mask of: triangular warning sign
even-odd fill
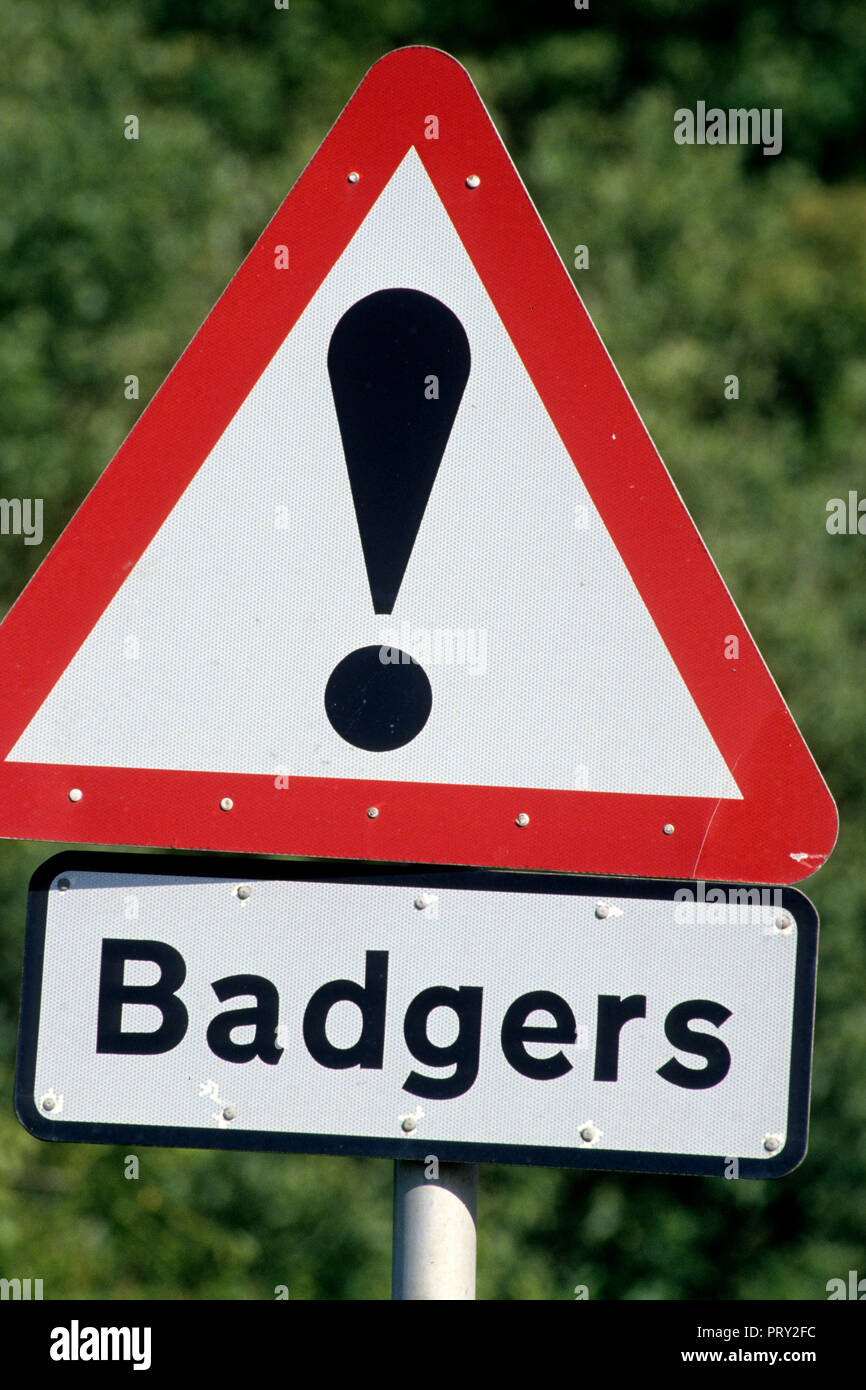
[[[464,69],[440,51],[409,47],[377,62],[137,425],[0,628],[0,834],[27,838],[771,883],[795,881],[820,867],[836,840],[836,811],[827,789],[588,317]]]

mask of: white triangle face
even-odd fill
[[[11,761],[735,798],[738,790],[415,151],[411,150],[205,462],[9,755]],[[332,329],[351,304],[378,289],[415,288],[442,300],[462,321],[473,355],[470,376],[392,616],[374,615],[326,362]],[[394,752],[368,752],[351,746],[333,730],[323,696],[333,668],[354,649],[380,643],[417,654],[433,686],[433,709],[420,735]]]

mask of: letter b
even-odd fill
[[[182,955],[167,943],[150,940],[103,939],[97,1015],[97,1053],[151,1055],[170,1051],[184,1038],[188,1024],[187,1010],[176,994],[186,977],[186,966]],[[156,1007],[162,1015],[162,1022],[155,1031],[124,1032],[122,1026],[123,1006],[136,1004]],[[124,985],[125,964],[129,960],[153,962],[160,967],[160,978],[152,985]]]

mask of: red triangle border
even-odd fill
[[[437,50],[410,47],[385,56],[370,72],[167,379],[0,628],[0,665],[5,695],[0,712],[0,745],[7,756],[213,447],[405,156],[414,146],[743,796],[743,801],[292,777],[285,789],[271,776],[0,763],[0,834],[17,838],[500,867],[758,883],[793,883],[818,869],[832,851],[838,827],[834,802],[651,441],[464,68]],[[290,271],[274,270],[274,246],[290,247]],[[439,115],[439,140],[425,140],[425,117]],[[729,637],[739,639],[739,660],[724,658]]]

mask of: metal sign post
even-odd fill
[[[476,1164],[440,1163],[431,1155],[426,1160],[399,1160],[395,1161],[392,1287],[393,1300],[475,1300],[477,1183],[479,1170]]]

